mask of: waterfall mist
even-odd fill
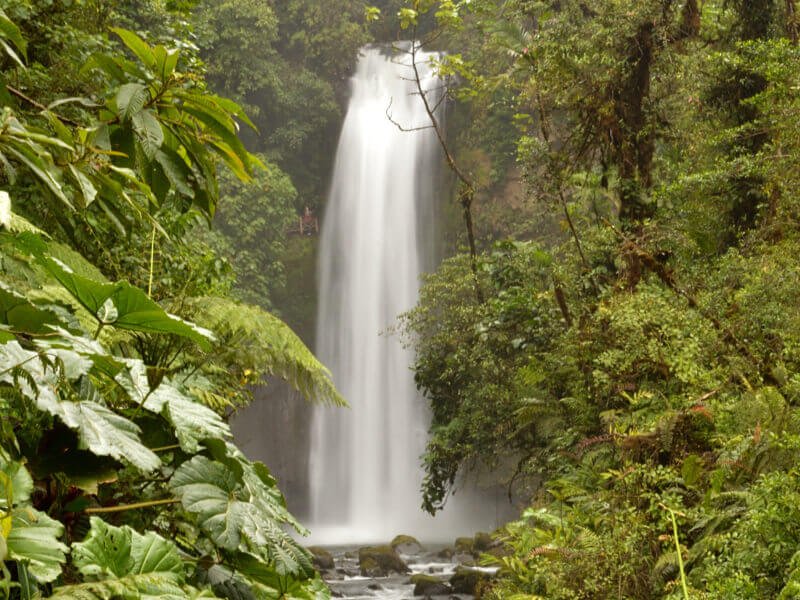
[[[352,408],[314,410],[310,461],[311,527],[315,543],[384,541],[401,532],[429,541],[452,540],[455,534],[494,526],[494,507],[457,496],[435,520],[420,510],[421,458],[426,443],[429,417],[410,370],[413,354],[396,336],[386,333],[400,314],[416,305],[420,276],[430,262],[434,231],[433,204],[442,169],[441,151],[416,88],[406,45],[393,54],[387,48],[369,47],[363,50],[352,83],[352,92],[337,151],[330,195],[322,227],[319,267],[320,295],[316,354],[332,371],[335,383]],[[440,84],[429,64],[431,54],[416,53],[422,82],[434,105]],[[393,120],[411,132],[403,132],[387,117],[387,109]]]

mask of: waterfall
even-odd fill
[[[317,355],[332,371],[335,384],[351,405],[351,409],[317,409],[314,413],[310,460],[311,528],[317,543],[374,541],[387,540],[397,533],[409,533],[428,540],[448,538],[458,527],[459,517],[431,519],[419,509],[422,474],[419,462],[426,443],[429,418],[424,401],[416,390],[410,366],[414,355],[387,331],[401,313],[416,305],[420,277],[430,251],[433,230],[432,205],[442,166],[441,151],[414,83],[406,45],[394,53],[379,47],[364,48],[351,83],[351,98],[338,145],[332,182],[321,234],[319,268],[320,294],[318,314]],[[423,89],[431,89],[430,98],[433,103],[439,83],[429,64],[430,54],[416,53]],[[396,124],[415,131],[402,132]]]

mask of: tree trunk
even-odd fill
[[[701,15],[697,0],[687,0],[682,11],[681,22],[677,39],[684,39],[694,37],[699,34],[701,25]]]
[[[796,4],[795,0],[786,0],[787,24],[787,35],[794,45],[797,45],[800,38],[800,23],[798,19]]]
[[[649,95],[650,89],[651,67],[654,57],[654,25],[650,22],[642,24],[631,42],[632,51],[627,60],[630,70],[627,79],[615,93],[615,105],[619,126],[612,144],[615,150],[620,179],[620,218],[623,222],[640,221],[649,216],[650,208],[643,202],[642,189],[650,186],[652,182],[652,162],[654,151],[654,141],[652,133],[647,131],[644,104]]]

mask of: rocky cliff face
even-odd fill
[[[267,384],[254,388],[254,401],[231,418],[231,425],[236,442],[250,459],[263,462],[277,479],[286,497],[289,510],[300,519],[308,516],[308,468],[310,437],[311,407],[298,392],[279,380],[272,380]]]

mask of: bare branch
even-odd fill
[[[443,152],[448,166],[460,182],[459,199],[462,208],[469,248],[471,269],[473,274],[477,301],[482,304],[484,300],[478,273],[477,250],[471,208],[475,194],[475,186],[469,177],[460,168],[451,152],[446,140],[445,133],[435,113],[440,103],[432,106],[423,87],[417,62],[417,54],[422,45],[413,40],[411,46],[411,64],[418,93]],[[416,25],[412,31],[412,40],[416,39]]]
[[[48,107],[31,98],[12,86],[6,85],[7,91],[11,94],[40,110],[45,111],[49,111]],[[62,122],[75,127],[79,127],[80,123],[71,119],[58,115],[54,115]]]
[[[435,105],[434,104],[433,109],[434,113],[437,112],[442,103],[447,99],[447,93],[442,93]]]
[[[391,106],[392,106],[393,98],[390,98],[390,101],[386,109],[385,113],[388,120],[394,125],[402,132],[412,132],[425,130],[433,128],[433,125],[428,125],[416,127],[406,127],[401,124],[393,118],[390,112]]]

